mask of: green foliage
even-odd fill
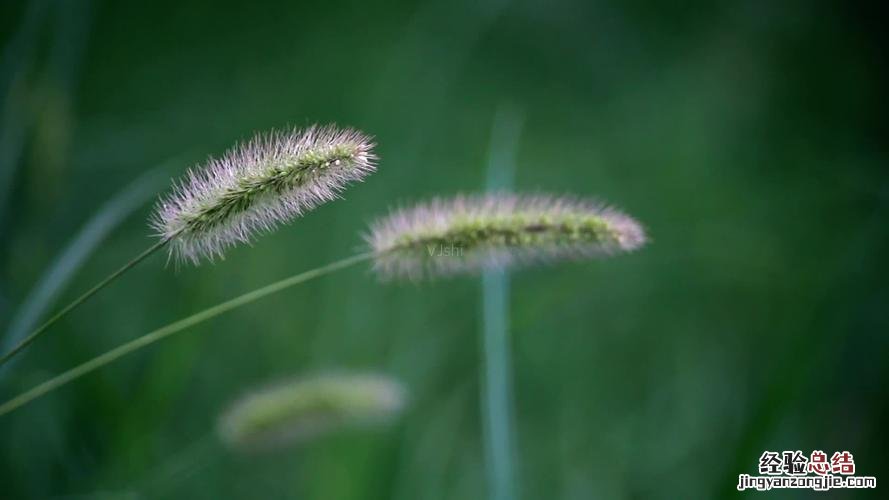
[[[443,194],[481,190],[492,116],[504,99],[520,104],[526,120],[516,154],[516,191],[572,192],[616,202],[646,224],[654,240],[645,250],[624,258],[531,270],[513,275],[510,300],[519,490],[522,499],[736,498],[737,473],[755,473],[757,457],[766,449],[850,449],[861,472],[877,475],[889,467],[881,442],[887,442],[887,295],[883,270],[889,252],[886,154],[881,15],[856,2],[736,0],[684,4],[572,0],[549,2],[384,2],[347,5],[336,2],[45,2],[28,57],[2,57],[0,76],[4,111],[12,98],[17,113],[0,125],[6,138],[21,130],[21,155],[3,149],[0,219],[0,322],[3,328],[58,252],[102,204],[146,169],[184,151],[218,155],[235,141],[267,127],[332,122],[353,125],[376,135],[384,167],[364,184],[285,229],[232,251],[214,265],[174,270],[158,258],[144,263],[57,326],[52,341],[35,344],[0,382],[2,400],[102,351],[239,293],[349,254],[369,219],[399,204]],[[18,499],[135,491],[145,478],[165,475],[165,499],[265,498],[427,500],[483,498],[486,492],[478,398],[479,280],[463,279],[424,285],[380,285],[356,268],[313,281],[210,322],[112,365],[3,418],[0,424],[0,497]],[[411,407],[388,433],[328,438],[265,458],[194,460],[185,451],[213,429],[218,412],[243,391],[271,379],[331,368],[388,372],[411,386]],[[113,232],[65,289],[83,290],[148,245],[147,206]],[[4,51],[17,36],[32,2],[0,2],[0,39]],[[177,178],[188,164],[166,167],[165,178]],[[774,492],[769,498],[798,498],[795,492]],[[13,75],[10,60],[26,61]]]

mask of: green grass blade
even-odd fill
[[[82,266],[106,237],[130,215],[141,206],[154,197],[163,184],[166,177],[163,173],[171,160],[142,175],[115,195],[103,205],[81,229],[50,265],[15,313],[4,336],[2,344],[2,352],[8,352],[31,331]],[[0,374],[11,365],[0,368]]]

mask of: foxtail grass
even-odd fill
[[[218,421],[217,430],[222,441],[233,450],[250,452],[267,451],[297,444],[338,431],[359,427],[370,427],[388,423],[400,413],[405,403],[405,388],[392,378],[377,374],[355,374],[339,373],[318,375],[282,382],[250,392],[227,408]]]
[[[124,344],[44,382],[0,405],[0,416],[114,361],[188,328],[277,292],[371,259],[383,279],[416,277],[424,272],[429,276],[502,268],[513,263],[553,262],[584,257],[599,257],[639,248],[645,241],[644,230],[632,218],[614,209],[576,199],[543,195],[525,196],[500,194],[477,197],[458,197],[451,200],[439,200],[395,213],[373,224],[367,238],[370,250],[279,281],[191,315]],[[431,244],[465,249],[465,253],[437,257],[428,250]],[[454,260],[445,264],[434,262],[436,258]]]
[[[361,180],[376,169],[376,157],[373,152],[374,144],[369,136],[353,129],[338,129],[332,126],[314,126],[304,130],[275,131],[260,135],[191,171],[176,186],[172,193],[160,200],[151,223],[161,238],[171,241],[170,252],[176,259],[197,263],[201,260],[222,257],[226,248],[251,241],[257,233],[267,232],[323,203],[336,199],[349,183]]]
[[[366,239],[377,256],[375,269],[385,278],[418,280],[457,274],[474,274],[484,269],[501,269],[514,266],[601,257],[634,250],[643,245],[646,238],[644,230],[634,219],[615,209],[593,201],[544,194],[528,195],[496,193],[435,200],[397,211],[374,223]]]
[[[211,159],[205,164],[191,170],[184,179],[175,183],[173,191],[158,202],[151,223],[160,238],[155,243],[61,309],[0,357],[0,367],[43,334],[54,324],[125,273],[162,248],[169,246],[171,256],[178,261],[185,261],[197,264],[203,259],[221,258],[225,250],[237,244],[250,242],[256,234],[270,231],[327,201],[336,199],[349,183],[362,179],[377,168],[371,137],[353,129],[338,129],[333,126],[313,126],[304,130],[296,129],[259,134],[246,143],[235,147],[218,159]]]

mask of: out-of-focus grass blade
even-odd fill
[[[0,222],[8,208],[9,197],[16,171],[19,166],[30,127],[39,125],[26,105],[34,90],[34,82],[28,79],[35,52],[38,48],[41,29],[51,8],[55,15],[52,38],[46,72],[61,99],[68,101],[72,100],[78,83],[91,17],[89,1],[65,2],[48,2],[44,0],[32,0],[26,8],[17,32],[3,49],[3,57],[0,68],[0,104],[3,108],[0,117],[0,191]]]
[[[3,109],[0,113],[0,222],[2,222],[14,173],[23,150],[25,133],[29,120],[25,108],[27,90],[25,76],[35,48],[42,24],[47,12],[48,2],[41,0],[32,0],[25,9],[17,31],[4,46],[0,63],[0,105]]]
[[[21,166],[26,143],[34,136],[52,139],[56,144],[36,144],[36,150],[43,152],[60,164],[64,156],[53,152],[66,151],[70,135],[70,104],[73,100],[85,49],[90,20],[89,1],[64,2],[41,0],[31,0],[22,13],[18,30],[4,48],[0,65],[0,239],[8,233],[7,213],[12,202],[10,194],[15,190],[16,173]],[[34,69],[41,66],[38,55],[47,16],[52,12],[54,17],[48,61],[40,71],[42,84],[35,85]],[[4,316],[8,318],[6,290],[0,289],[0,308]],[[40,101],[41,112],[35,111],[29,101]],[[49,94],[53,98],[47,98],[47,89],[53,89]],[[44,88],[43,93],[34,87]]]
[[[487,483],[491,500],[511,500],[516,498],[514,463],[515,452],[513,424],[510,344],[508,336],[509,320],[509,274],[502,270],[486,270],[482,277],[483,342],[484,368],[482,403]],[[492,128],[488,157],[486,188],[490,191],[504,190],[512,187],[515,169],[516,150],[523,122],[522,114],[512,106],[501,105],[496,112]]]
[[[172,159],[141,176],[119,192],[103,205],[54,260],[18,309],[5,333],[2,344],[2,352],[6,352],[19,342],[36,324],[87,259],[111,231],[115,228],[128,216],[156,195],[166,178],[164,173],[168,165],[178,160]],[[15,362],[14,358],[7,365],[0,369],[0,375]]]

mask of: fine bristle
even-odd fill
[[[642,246],[647,239],[644,230],[634,219],[615,209],[594,202],[561,196],[494,193],[485,195],[460,196],[450,199],[436,199],[410,208],[397,210],[373,224],[365,239],[376,255],[375,268],[383,278],[405,278],[414,280],[454,274],[471,273],[484,269],[562,260],[575,260],[632,251]]]
[[[171,254],[177,259],[197,263],[202,259],[221,257],[226,249],[237,244],[249,242],[258,233],[269,231],[319,205],[337,198],[350,182],[361,180],[376,169],[375,145],[370,137],[354,129],[338,129],[332,126],[313,126],[303,130],[276,131],[258,135],[246,143],[236,146],[221,157],[189,171],[185,178],[176,183],[172,193],[158,202],[151,224],[161,237],[170,240]]]

